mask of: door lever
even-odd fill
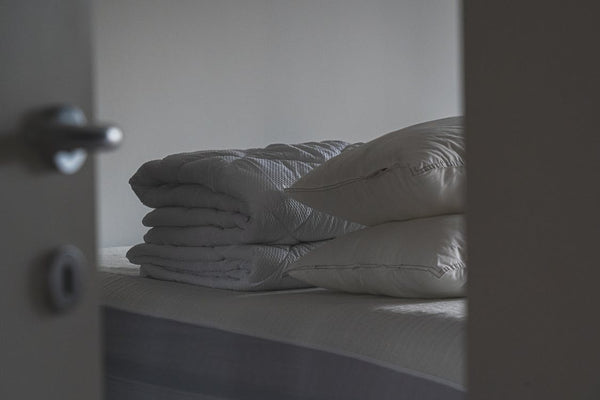
[[[57,170],[64,174],[73,174],[79,170],[87,158],[87,152],[112,150],[118,147],[122,140],[123,136],[121,129],[113,125],[87,125],[87,120],[82,110],[76,107],[68,105],[60,105],[46,108],[34,113],[28,117],[25,123],[25,133],[27,142],[36,147],[44,158],[51,162]]]

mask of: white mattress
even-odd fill
[[[100,259],[100,276],[103,305],[128,312],[278,341],[353,357],[393,369],[433,379],[460,389],[464,388],[465,362],[464,348],[466,305],[464,299],[430,300],[401,299],[379,296],[338,293],[320,289],[309,289],[263,292],[239,292],[207,288],[140,277],[135,266],[131,265],[124,256],[127,247],[103,249]]]

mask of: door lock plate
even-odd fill
[[[52,256],[48,265],[47,276],[47,289],[51,308],[58,312],[63,312],[68,310],[77,304],[83,294],[84,276],[86,268],[86,261],[82,252],[76,247],[72,245],[64,245],[56,249]]]

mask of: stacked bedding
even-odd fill
[[[390,133],[341,154],[308,173],[287,190],[294,198],[312,207],[367,226],[361,230],[341,236],[307,254],[289,267],[290,275],[313,285],[346,292],[380,294],[398,297],[421,298],[464,297],[466,284],[466,250],[464,212],[464,195],[466,182],[464,137],[462,117],[451,117],[412,126]]]
[[[154,209],[143,219],[143,224],[151,228],[144,237],[144,243],[133,247],[127,255],[130,261],[141,266],[141,274],[151,277],[225,289],[246,290],[267,290],[305,287],[309,285],[292,277],[287,274],[288,266],[327,240],[361,228],[360,224],[347,221],[298,202],[285,193],[284,189],[315,168],[343,152],[350,144],[340,141],[326,141],[292,145],[276,144],[260,149],[203,151],[178,154],[145,163],[130,180],[132,188],[143,204]]]
[[[142,243],[128,250],[127,259],[140,266],[141,274],[160,280],[141,279],[133,275],[119,255],[124,249],[109,250],[103,256],[103,273],[107,358],[107,393],[113,398],[223,398],[420,399],[464,399],[464,300],[449,298],[465,296],[466,270],[464,223],[465,168],[462,118],[456,117],[415,125],[357,146],[338,141],[270,146],[263,149],[211,151],[178,154],[144,164],[129,181],[142,202],[153,209],[142,222],[150,228]],[[322,287],[264,293],[241,293],[216,289],[259,290],[300,288],[310,286]],[[348,292],[387,296],[355,296]],[[177,285],[174,281],[197,285]]]

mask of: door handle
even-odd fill
[[[121,129],[113,125],[88,125],[86,116],[81,109],[70,105],[58,105],[39,110],[28,117],[25,123],[25,134],[27,142],[36,147],[41,155],[47,160],[59,171],[64,174],[72,174],[78,171],[84,163],[89,152],[112,150],[119,146],[124,135]]]

